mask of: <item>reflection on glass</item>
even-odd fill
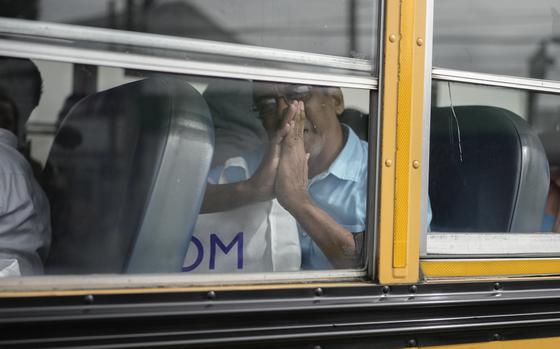
[[[468,71],[555,80],[560,80],[560,64],[556,58],[560,52],[560,3],[546,0],[540,0],[528,2],[513,2],[505,0],[491,1],[477,0],[471,1],[437,0],[434,9],[434,38],[433,61],[434,66]]]
[[[254,0],[182,0],[131,1],[119,0],[91,1],[60,0],[43,0],[13,4],[0,10],[0,16],[34,19],[46,21],[160,34],[277,48],[357,58],[370,59],[376,56],[374,35],[377,30],[377,2],[370,0],[315,0],[309,1],[287,0],[278,1]]]
[[[362,266],[366,210],[367,156],[369,91],[331,87],[257,82],[227,79],[181,76],[43,61],[34,61],[41,74],[43,89],[39,104],[34,110],[19,140],[38,167],[37,180],[48,198],[52,219],[52,234],[39,241],[36,229],[21,233],[32,243],[46,274],[134,273],[184,272],[189,273],[294,271],[310,269],[355,268]],[[7,260],[20,261],[18,253],[10,258],[0,254],[0,269],[16,270]],[[0,100],[0,116],[10,114],[12,99]],[[0,233],[0,250],[6,250],[13,235]],[[22,266],[18,273],[30,275]],[[11,198],[3,191],[2,200]]]
[[[524,232],[557,231],[558,207],[558,170],[560,155],[560,96],[556,95],[501,88],[442,82],[433,82],[433,105],[431,122],[430,169],[430,196],[433,212],[432,230],[450,232]]]

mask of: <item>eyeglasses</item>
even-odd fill
[[[277,112],[278,104],[278,99],[283,99],[285,103],[289,104],[291,102],[296,100],[305,102],[310,99],[313,87],[306,85],[288,85],[283,88],[274,88],[274,95],[268,95],[260,97],[256,99],[252,109],[254,111],[259,112],[261,118],[268,115],[272,115]]]

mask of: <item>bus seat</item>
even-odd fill
[[[213,150],[213,128],[208,107],[198,92],[186,82],[175,78],[151,78],[126,84],[88,96],[71,109],[62,123],[49,155],[46,168],[50,168],[53,175],[51,189],[47,190],[50,199],[53,219],[53,241],[45,269],[50,274],[180,272],[192,231],[202,200]],[[73,134],[71,143],[66,139]]]
[[[358,136],[361,140],[368,141],[369,115],[363,113],[357,109],[347,108],[343,112],[340,116],[340,122],[341,122],[349,126]]]
[[[450,107],[433,108],[431,114],[429,193],[433,212],[431,231],[456,232],[533,232],[540,230],[549,183],[549,174],[547,158],[541,142],[536,134],[524,119],[510,111],[501,108],[486,106],[455,106],[456,121]]]

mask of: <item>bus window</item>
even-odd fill
[[[13,58],[37,66],[43,86],[40,100],[21,134],[20,144],[27,145],[28,160],[40,166],[37,181],[48,198],[52,220],[49,231],[39,234],[31,228],[20,233],[35,241],[28,250],[19,251],[17,246],[5,257],[22,264],[24,254],[37,253],[42,263],[34,268],[20,268],[21,275],[49,274],[158,273],[182,272],[186,275],[213,273],[268,272],[331,269],[359,269],[363,267],[366,226],[368,139],[370,92],[366,89],[156,73],[99,66],[82,66],[59,62]],[[2,248],[10,245],[9,232],[3,232]],[[48,207],[40,212],[48,218]]]
[[[428,233],[426,255],[450,255],[479,256],[560,254],[560,240],[557,235],[556,223],[558,218],[558,188],[556,183],[560,144],[558,143],[560,98],[555,94],[434,80],[431,119],[429,192],[433,213],[431,228],[432,232]]]
[[[153,51],[162,45],[175,42],[173,36],[191,39],[187,45],[181,47],[189,52],[189,58],[197,57],[196,52],[211,53],[204,59],[219,60],[220,56],[244,56],[248,58],[268,58],[273,60],[282,57],[298,59],[297,55],[277,49],[301,51],[318,54],[308,58],[307,62],[322,61],[323,55],[337,56],[344,67],[358,66],[362,69],[376,71],[377,63],[377,46],[372,38],[378,34],[376,1],[337,1],[314,0],[310,1],[286,0],[272,2],[260,0],[237,0],[233,1],[215,0],[172,0],[140,1],[108,0],[96,2],[58,0],[28,2],[0,12],[1,16],[100,28],[104,28],[163,35],[152,39],[147,51]],[[83,45],[91,36],[85,35],[73,44]],[[254,50],[252,46],[273,48],[277,50]],[[157,53],[161,55],[175,54],[168,50]],[[216,41],[230,44],[225,46],[215,45]],[[343,57],[356,59],[355,63]],[[115,45],[111,48],[116,51],[119,46]],[[184,57],[184,50],[179,57]]]
[[[435,67],[485,73],[555,80],[560,79],[560,66],[555,58],[560,54],[560,3],[551,1],[541,0],[529,2],[512,2],[505,0],[488,2],[483,0],[467,1],[434,1],[434,38],[433,63]]]

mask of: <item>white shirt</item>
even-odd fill
[[[51,236],[50,211],[48,201],[43,191],[35,179],[30,165],[24,157],[17,150],[17,137],[9,131],[4,129],[0,129],[0,266],[9,264],[11,272],[4,272],[0,271],[0,275],[14,275],[18,269],[22,275],[35,275],[43,273],[43,264],[45,260],[50,246]]]

